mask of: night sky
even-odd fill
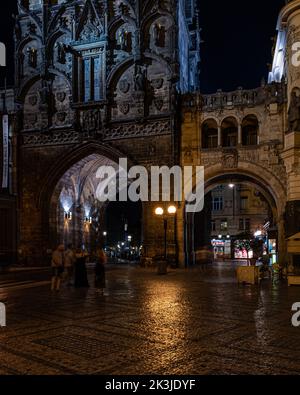
[[[275,35],[276,22],[280,8],[285,4],[285,0],[251,0],[251,2],[232,0],[220,1],[200,0],[201,13],[202,39],[205,41],[202,46],[201,84],[203,93],[212,93],[218,89],[229,90],[235,89],[239,86],[246,88],[253,88],[259,86],[262,77],[267,78],[268,72],[267,64],[272,62],[271,52],[272,44],[271,37]],[[16,12],[15,0],[3,1],[0,17],[0,40],[8,45],[8,64],[7,73],[9,85],[13,83],[13,56],[12,37],[13,21],[11,15]],[[4,73],[3,68],[0,72],[0,85],[3,85]]]
[[[203,93],[214,93],[218,88],[224,91],[233,90],[240,86],[247,88],[254,88],[260,85],[262,77],[267,79],[268,73],[267,63],[272,63],[271,51],[273,44],[271,38],[276,34],[276,27],[279,11],[285,4],[285,0],[255,0],[247,1],[229,0],[219,1],[200,0],[200,9],[202,33],[202,38],[205,42],[202,45],[201,88]]]

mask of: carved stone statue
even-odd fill
[[[55,46],[57,50],[57,61],[62,64],[65,64],[66,62],[66,54],[65,47],[63,43],[57,42]]]
[[[141,66],[139,64],[136,68],[135,79],[134,77],[135,87],[135,91],[145,91],[146,85],[146,70]]]
[[[28,59],[28,65],[33,68],[36,68],[37,66],[37,49],[31,47],[27,49]]]
[[[119,37],[120,45],[121,49],[125,51],[130,51],[131,43],[131,33],[123,29],[120,33],[120,39]]]
[[[83,129],[87,131],[96,131],[101,129],[102,125],[101,118],[101,114],[99,110],[88,110],[83,113],[82,124]]]
[[[154,29],[154,41],[156,46],[159,47],[165,47],[165,27],[160,25],[161,24],[155,24]]]
[[[300,133],[300,97],[297,96],[296,92],[292,92],[291,99],[290,107],[289,108],[288,115],[289,131],[299,131]]]

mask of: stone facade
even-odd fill
[[[282,82],[265,85],[253,90],[247,90],[239,89],[234,92],[224,92],[220,91],[211,95],[186,95],[183,100],[183,120],[181,140],[181,164],[185,166],[192,165],[205,166],[205,193],[209,192],[215,187],[227,181],[233,180],[237,183],[242,180],[252,185],[259,190],[268,202],[273,212],[273,216],[278,229],[279,246],[280,252],[284,252],[285,248],[284,219],[287,196],[286,192],[288,180],[286,169],[283,157],[287,107],[286,84]],[[193,230],[195,220],[192,216],[184,220],[184,211],[181,215],[182,219],[179,231],[182,235],[187,234],[189,225]],[[183,243],[183,238],[179,245],[194,250],[196,246],[187,242]],[[182,251],[182,257],[186,255],[191,256],[192,251]]]
[[[82,228],[83,212],[78,212],[94,195],[95,164],[105,161],[116,165],[120,157],[127,157],[132,164],[150,165],[205,165],[206,192],[226,177],[254,185],[269,203],[277,227],[281,257],[285,252],[285,238],[299,231],[300,215],[300,136],[300,73],[292,60],[294,55],[293,44],[299,40],[300,18],[300,0],[289,1],[280,13],[274,60],[268,83],[252,90],[237,89],[233,92],[217,92],[211,95],[200,95],[199,90],[200,33],[198,11],[195,0],[166,1],[154,0],[145,1],[123,0],[110,1],[92,0],[61,1],[19,0],[15,31],[16,55],[15,103],[13,121],[18,151],[18,178],[13,178],[19,187],[19,250],[30,257],[31,262],[40,263],[40,257],[58,241],[62,209],[61,198],[66,196],[61,180],[66,180],[74,208],[80,218],[74,229]],[[183,203],[178,205],[177,219],[170,226],[168,237],[172,251],[178,250],[180,264],[186,263],[193,252],[194,217],[186,215]],[[148,256],[153,256],[163,237],[163,228],[153,214],[154,204],[143,204],[144,242]],[[87,181],[88,158],[91,171]]]
[[[28,0],[19,0],[15,31],[16,49],[16,100],[20,105],[18,116],[20,155],[19,161],[20,201],[20,250],[38,264],[42,255],[59,240],[52,235],[51,228],[59,229],[59,219],[55,225],[52,215],[54,205],[60,206],[62,189],[57,193],[58,182],[78,163],[94,154],[116,163],[120,157],[127,157],[133,163],[147,166],[154,165],[171,165],[178,160],[178,121],[176,111],[178,93],[199,89],[196,76],[199,65],[199,47],[198,14],[194,1],[126,0],[107,1],[93,0],[56,1]],[[158,234],[163,231],[153,216],[153,204],[144,204],[144,244],[149,255],[154,255]],[[89,200],[95,195],[94,184],[84,183],[77,166],[71,176],[79,178],[68,191],[73,199],[72,210],[83,205],[82,196]],[[187,66],[188,74],[181,71],[181,65]],[[81,196],[76,195],[77,188],[83,191]],[[169,238],[174,238],[174,226]]]

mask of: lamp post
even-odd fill
[[[165,214],[165,212],[163,208],[161,207],[156,208],[155,213],[156,216],[161,217],[163,218],[164,226],[164,260],[167,261],[167,240],[168,220],[168,215],[171,216],[175,216],[177,212],[177,208],[173,205],[170,205],[167,210],[167,214]]]
[[[107,232],[105,231],[103,232],[104,242],[104,251],[107,246]]]

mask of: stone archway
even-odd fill
[[[248,162],[242,162],[240,161],[237,168],[233,167],[225,170],[223,164],[218,164],[205,168],[205,194],[211,190],[215,186],[221,183],[220,181],[236,179],[253,184],[261,191],[271,207],[274,216],[276,220],[278,231],[278,249],[280,262],[284,256],[286,251],[286,245],[284,223],[284,217],[286,202],[286,190],[283,183],[275,175],[259,166]],[[183,242],[179,242],[180,246],[184,246],[184,250],[180,251],[181,261],[185,261],[185,264],[188,265],[194,262],[194,242],[193,238],[194,226],[194,214],[187,214],[184,209],[181,214],[182,216],[179,221],[183,226],[178,229],[178,234],[183,233]]]
[[[91,141],[74,147],[66,152],[63,149],[60,153],[49,150],[48,161],[44,161],[38,166],[32,167],[32,177],[28,176],[23,185],[24,193],[24,197],[20,212],[20,248],[26,253],[27,261],[34,265],[40,265],[48,261],[44,259],[50,252],[57,240],[54,229],[56,226],[53,213],[57,208],[57,203],[55,208],[55,204],[59,199],[61,191],[57,186],[62,178],[74,175],[74,169],[80,169],[88,166],[88,162],[96,166],[102,163],[107,163],[118,164],[120,158],[128,157],[121,152],[107,145],[95,141]],[[128,158],[128,166],[132,166],[132,162]]]

